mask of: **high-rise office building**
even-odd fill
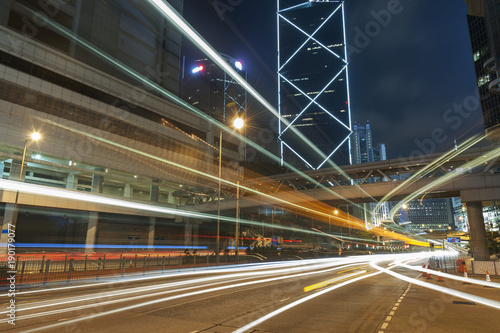
[[[280,124],[279,137],[281,144],[282,161],[289,163],[299,168],[317,169],[329,165],[329,159],[337,164],[343,165],[351,163],[349,138],[352,132],[350,112],[346,39],[344,20],[344,1],[319,1],[279,0],[277,16],[278,24],[278,69],[279,113],[289,124]]]
[[[477,80],[485,130],[488,139],[496,142],[500,140],[500,78],[499,74],[500,66],[500,12],[498,8],[500,5],[500,0],[467,0],[469,11],[467,18],[472,49],[474,66]]]
[[[248,95],[246,90],[241,85],[210,59],[204,58],[196,59],[190,66],[183,61],[181,80],[180,94],[181,98],[195,107],[223,124],[230,125],[236,117],[246,120],[246,114],[248,102]],[[243,78],[247,79],[247,72],[244,68],[242,62],[226,54],[220,53],[220,56],[232,66]],[[246,161],[246,149],[245,140],[237,145],[227,142],[223,142],[224,148],[239,152],[240,156],[238,162]],[[209,135],[208,142],[216,145],[219,139],[218,135]],[[246,138],[246,128],[244,127],[242,133]],[[218,128],[211,132],[218,134]]]
[[[413,232],[446,232],[453,229],[455,224],[454,217],[454,211],[452,202],[452,198],[432,198],[434,199],[415,200],[407,203],[408,208],[405,210],[406,220],[411,222],[407,227]]]
[[[370,162],[386,160],[386,148],[385,144],[374,145],[373,140],[371,128],[369,122],[364,125],[354,123],[353,128],[353,133],[351,136],[351,144],[353,164],[368,163]]]
[[[236,116],[244,117],[246,112],[248,100],[247,91],[237,82],[222,69],[212,61],[206,58],[202,58],[194,61],[193,66],[183,65],[181,84],[181,97],[195,107],[221,122],[230,121]],[[220,53],[221,57],[225,59],[242,77],[246,78],[247,74],[241,62],[228,55]]]

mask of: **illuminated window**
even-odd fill
[[[481,53],[482,52],[478,51],[476,52],[475,52],[473,56],[474,60],[474,62],[478,60],[479,60],[480,56],[481,58]]]

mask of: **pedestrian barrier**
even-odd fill
[[[68,283],[72,281],[90,282],[107,277],[123,276],[128,273],[141,273],[145,275],[147,271],[158,271],[162,273],[166,270],[186,268],[198,269],[211,265],[215,265],[215,256],[206,256],[206,261],[195,258],[199,255],[186,255],[174,254],[162,255],[154,254],[129,254],[123,255],[113,254],[111,259],[105,255],[99,256],[66,255],[62,258],[50,255],[36,258],[37,259],[17,255],[15,265],[16,284],[44,285],[48,283]],[[0,261],[0,286],[8,284],[8,272],[13,271],[7,268],[7,261]],[[240,256],[239,263],[257,262],[253,257]],[[236,256],[227,256],[225,262],[229,264],[236,262]]]

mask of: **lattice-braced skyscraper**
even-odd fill
[[[318,169],[329,165],[329,159],[339,165],[351,163],[349,137],[352,132],[350,110],[348,78],[348,67],[344,18],[344,1],[320,1],[278,0],[278,51],[279,107],[280,115],[289,122],[288,126],[281,123],[279,138],[281,142],[282,161],[289,163],[300,168]]]

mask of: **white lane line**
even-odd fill
[[[490,299],[474,295],[456,290],[438,285],[430,284],[424,281],[416,280],[394,272],[379,266],[373,261],[370,265],[380,271],[400,279],[404,281],[410,282],[417,285],[453,296],[475,302],[498,309],[500,309],[500,302]]]
[[[359,277],[353,279],[345,282],[340,283],[336,285],[313,294],[296,301],[274,311],[246,325],[232,332],[235,333],[242,333],[271,318],[300,304],[322,295],[331,291],[366,278],[374,276],[381,272],[376,272],[378,273],[373,273]]]

